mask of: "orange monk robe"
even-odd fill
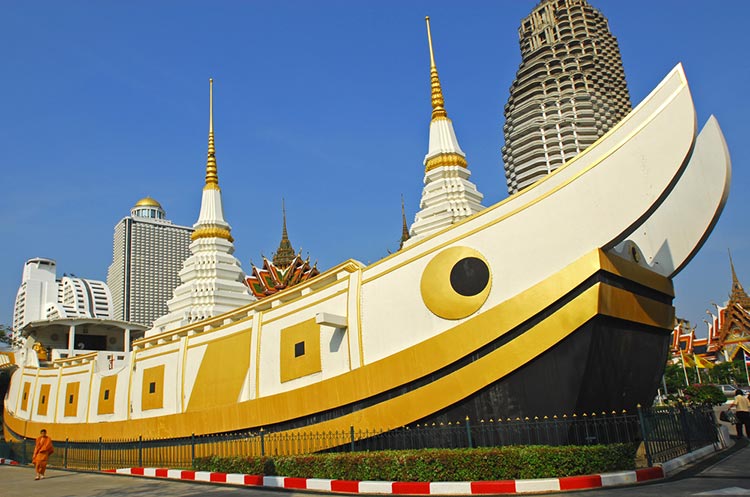
[[[37,438],[33,455],[32,460],[36,467],[38,472],[43,474],[46,468],[48,459],[49,457],[54,451],[51,438],[47,436],[41,436]]]

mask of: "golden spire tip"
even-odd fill
[[[204,188],[213,189],[218,189],[218,178],[215,154],[214,137],[213,114],[213,78],[209,78],[210,87],[209,96],[209,123],[208,146],[208,150],[206,168],[206,180]]]
[[[426,16],[426,21],[428,40],[430,55],[430,73],[431,95],[432,107],[433,109],[432,116],[433,121],[438,118],[447,118],[447,113],[444,106],[444,101],[435,62],[434,54],[429,16]]]

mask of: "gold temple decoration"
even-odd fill
[[[206,176],[204,190],[209,189],[214,189],[219,190],[217,167],[215,155],[213,120],[213,79],[209,78],[210,88],[209,124],[208,146],[208,150],[206,168]]]
[[[195,230],[191,235],[191,240],[195,240],[201,238],[222,238],[227,240],[233,243],[234,240],[230,233],[228,229],[222,227],[210,226],[205,226]]]
[[[441,118],[447,118],[447,113],[444,106],[444,101],[439,78],[435,62],[430,25],[430,20],[429,15],[425,17],[427,27],[428,41],[430,53],[430,61],[431,65],[430,69],[431,97],[433,111],[432,112],[432,121]]]
[[[427,28],[429,50],[430,52],[430,76],[432,109],[432,114],[431,121],[445,120],[450,121],[447,114],[439,78],[435,62],[430,23],[430,17],[425,17]],[[445,152],[429,158],[425,162],[425,172],[444,166],[457,166],[467,168],[468,164],[465,157],[459,153]]]
[[[430,158],[425,163],[425,170],[426,172],[441,166],[455,166],[468,167],[468,164],[466,160],[462,155],[454,153],[444,153]]]
[[[220,192],[215,154],[213,119],[213,79],[210,77],[209,120],[208,151],[207,157],[205,185],[203,190],[216,190]],[[233,242],[234,240],[229,231],[226,227],[207,224],[196,229],[191,236],[191,240],[203,238],[221,238]]]

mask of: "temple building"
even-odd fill
[[[607,19],[585,0],[542,0],[521,23],[519,33],[522,61],[510,90],[510,96],[504,110],[505,118],[504,132],[505,144],[502,149],[508,192],[512,194],[525,188],[547,175],[584,150],[619,122],[632,109],[617,41],[610,31]]]
[[[316,264],[311,266],[309,256],[305,259],[301,257],[301,252],[296,254],[288,237],[286,222],[286,216],[285,207],[282,206],[283,218],[282,237],[278,248],[270,261],[262,255],[263,263],[261,269],[251,263],[252,271],[245,279],[245,283],[250,289],[255,298],[260,299],[276,293],[284,289],[311,279],[319,274]]]
[[[155,321],[147,336],[159,333],[230,311],[255,300],[249,292],[244,283],[244,275],[239,261],[233,256],[234,248],[230,225],[224,218],[221,191],[219,186],[217,164],[215,154],[213,116],[213,79],[210,82],[208,147],[205,182],[203,189],[200,213],[191,236],[190,250],[191,254],[185,261],[179,273],[181,283],[174,291],[173,296],[167,303],[169,313]]]
[[[441,86],[435,62],[429,19],[426,18],[430,59],[430,71],[432,114],[430,125],[428,151],[423,162],[425,168],[424,185],[420,205],[420,210],[416,213],[414,222],[411,226],[408,240],[402,239],[402,246],[406,247],[421,239],[468,217],[484,209],[481,204],[483,196],[469,179],[470,173],[465,155],[458,142],[451,119],[447,115]]]
[[[150,197],[145,197],[137,202],[131,210],[130,215],[120,220],[114,228],[113,247],[113,258],[108,270],[107,283],[112,293],[114,319],[150,326],[159,317],[167,313],[167,302],[180,282],[179,272],[184,262],[190,254],[189,246],[193,228],[174,224],[166,218],[166,213],[159,202]]]
[[[695,328],[691,326],[689,322],[678,319],[672,336],[671,352],[673,356],[677,356],[681,352],[698,355],[721,362],[734,360],[743,349],[747,350],[750,356],[750,298],[739,281],[730,255],[730,265],[732,280],[732,286],[728,301],[723,306],[715,304],[716,314],[708,310],[706,312],[710,319],[704,321],[707,326],[707,336],[703,338],[697,338]]]
[[[732,361],[743,348],[750,351],[750,298],[739,281],[730,255],[730,264],[732,280],[732,286],[729,299],[724,306],[716,306],[716,315],[707,310],[711,320],[708,332],[708,351],[723,355],[724,360]]]

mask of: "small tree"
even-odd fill
[[[0,347],[10,347],[19,345],[18,341],[14,339],[13,334],[12,328],[4,324],[0,324]]]
[[[712,371],[714,377],[718,383],[723,384],[737,385],[738,384],[745,384],[747,380],[744,365],[742,360],[737,360],[732,362],[725,362],[717,364]]]
[[[674,393],[685,388],[689,385],[697,383],[697,375],[694,368],[686,368],[684,371],[682,364],[668,364],[665,369],[665,382],[669,393]],[[687,372],[688,380],[688,385],[686,385],[685,378],[685,372]]]

